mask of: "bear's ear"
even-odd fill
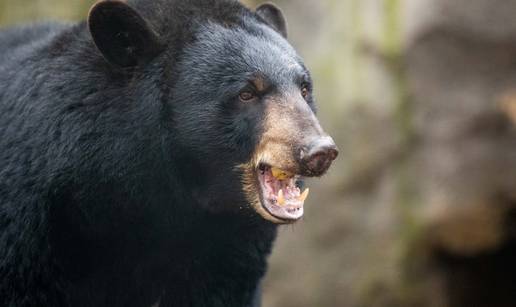
[[[158,37],[141,15],[125,3],[120,1],[103,1],[94,5],[89,12],[88,21],[89,30],[97,47],[107,61],[113,64],[124,68],[133,67],[144,63],[154,57],[161,49]]]
[[[261,5],[256,9],[256,13],[270,25],[274,29],[278,32],[285,38],[287,38],[287,25],[286,20],[280,8],[275,5],[271,3],[266,3]]]

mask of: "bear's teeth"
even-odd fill
[[[307,198],[309,194],[309,188],[306,188],[305,190],[298,198],[299,201],[304,202]]]
[[[285,200],[283,191],[281,188],[278,193],[278,198],[277,200],[279,205],[282,206],[285,204]]]
[[[274,177],[279,180],[285,180],[293,177],[294,174],[288,172],[274,167],[272,167],[271,170],[273,177]]]

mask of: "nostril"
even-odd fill
[[[306,156],[304,160],[308,169],[312,172],[319,174],[324,173],[330,166],[333,161],[337,158],[338,154],[338,150],[333,141],[329,142],[324,142],[323,144],[319,143],[318,146],[314,146],[309,152]]]
[[[338,157],[339,153],[339,152],[336,146],[334,144],[332,147],[328,148],[328,156],[331,161],[333,161]]]
[[[308,159],[312,161],[317,160],[327,160],[332,161],[336,159],[338,155],[338,151],[335,146],[324,146],[326,147],[317,148],[310,153]]]

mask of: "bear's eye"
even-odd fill
[[[302,97],[306,99],[309,95],[310,93],[309,88],[307,84],[304,84],[301,89],[301,91]]]
[[[253,100],[256,96],[253,92],[249,91],[244,91],[239,94],[240,101],[247,102]]]

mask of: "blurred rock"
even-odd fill
[[[416,1],[409,5],[409,16],[425,11],[419,18],[413,17],[408,24],[410,26],[405,57],[409,87],[413,102],[415,130],[419,140],[417,159],[421,166],[414,178],[420,177],[420,185],[425,186],[422,198],[424,209],[418,211],[422,228],[420,239],[427,243],[426,247],[439,261],[425,264],[443,272],[441,282],[445,289],[446,306],[476,306],[480,307],[515,306],[509,293],[516,293],[516,278],[505,278],[506,273],[515,270],[511,261],[495,267],[491,261],[505,259],[495,255],[507,253],[506,246],[512,244],[514,238],[511,232],[511,213],[515,207],[514,188],[516,184],[516,132],[514,125],[511,94],[516,84],[516,20],[512,17],[516,11],[516,1],[450,1],[438,0],[434,1]],[[460,268],[462,286],[455,285],[457,274],[456,268]],[[503,285],[491,281],[497,278],[504,281]],[[478,275],[478,270],[486,271]],[[484,291],[471,291],[478,288]]]

